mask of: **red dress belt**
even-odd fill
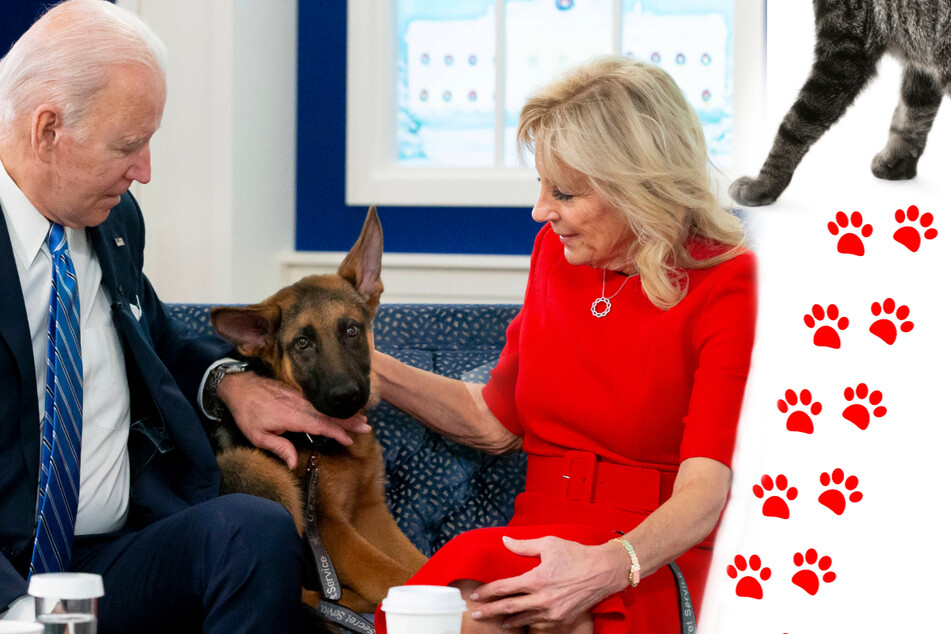
[[[526,490],[558,495],[568,500],[609,505],[627,511],[643,513],[650,513],[670,497],[677,473],[646,467],[623,465],[598,460],[597,455],[590,452],[570,450],[560,457],[528,456]]]
[[[602,504],[626,511],[647,515],[655,510],[671,496],[677,472],[662,470],[650,467],[623,465],[598,460],[596,454],[584,451],[569,450],[561,457],[528,456],[526,480],[526,490],[554,495],[573,501]],[[716,529],[697,546],[712,549]]]

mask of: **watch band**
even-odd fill
[[[213,368],[206,380],[202,397],[202,405],[205,410],[210,413],[219,421],[228,413],[227,407],[223,403],[218,395],[218,388],[221,381],[226,375],[247,372],[249,368],[248,362],[230,361],[226,361]]]

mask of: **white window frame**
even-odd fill
[[[457,207],[532,206],[538,193],[535,169],[498,167],[490,168],[428,168],[399,166],[395,159],[395,102],[396,60],[393,54],[395,34],[392,0],[348,0],[346,160],[346,201],[348,205],[447,206]],[[725,197],[727,183],[741,173],[753,170],[756,165],[765,106],[765,0],[734,0],[734,53],[733,160],[731,168],[719,175],[721,198]],[[505,45],[504,22],[500,19],[496,36],[497,51]],[[496,81],[496,100],[503,99],[504,73],[499,72]],[[616,21],[619,26],[621,0],[614,0]],[[620,51],[620,34],[617,25],[613,50]],[[497,15],[503,15],[503,0],[497,0]]]

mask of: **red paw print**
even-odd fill
[[[832,561],[829,556],[818,557],[818,552],[810,547],[804,554],[797,552],[794,556],[794,562],[797,567],[802,568],[793,575],[792,582],[813,596],[817,594],[820,586],[820,578],[816,571],[802,566],[818,567],[819,572],[823,573],[821,579],[822,583],[830,583],[836,579],[836,573],[829,570]]]
[[[752,574],[743,576],[737,581],[735,592],[737,596],[758,599],[763,599],[763,590],[759,580],[754,576],[758,571],[759,578],[763,581],[769,580],[772,571],[767,567],[761,568],[761,561],[758,555],[753,554],[749,559],[749,569]],[[730,578],[735,579],[747,570],[747,560],[741,555],[737,555],[734,560],[735,566],[731,564],[727,566],[727,573]]]
[[[891,346],[896,341],[898,331],[909,333],[914,327],[914,322],[906,321],[910,313],[910,309],[906,305],[899,306],[896,311],[896,302],[891,298],[886,298],[883,303],[874,302],[871,307],[872,314],[876,317],[882,316],[870,326],[869,331]],[[897,328],[892,317],[894,313],[894,319],[902,323]]]
[[[842,211],[836,213],[835,222],[828,222],[828,230],[834,237],[840,233],[840,228],[844,233],[838,238],[837,249],[839,253],[861,256],[865,253],[864,241],[849,226],[853,227],[860,232],[862,237],[871,237],[874,228],[869,224],[863,224],[863,218],[860,212],[854,211],[850,216]]]
[[[847,317],[839,317],[838,307],[834,304],[829,304],[825,310],[821,305],[817,304],[812,307],[811,314],[804,315],[804,321],[808,328],[815,328],[823,321],[827,319],[832,322],[832,325],[824,324],[818,327],[814,333],[813,342],[816,346],[837,349],[841,346],[841,342],[838,331],[844,330],[850,325]]]
[[[807,389],[801,390],[798,396],[794,390],[787,389],[783,398],[776,403],[780,412],[787,413],[800,402],[803,409],[793,409],[787,418],[786,423],[787,430],[809,434],[813,433],[814,427],[812,419],[808,413],[804,411],[805,407],[813,415],[817,415],[823,410],[820,401],[812,402],[811,392]]]
[[[780,474],[776,476],[775,484],[777,495],[772,495],[765,500],[761,510],[764,516],[788,519],[790,514],[788,503],[780,496],[784,495],[790,501],[795,500],[798,495],[798,491],[794,486],[787,489],[788,483],[786,475]],[[764,474],[761,479],[761,484],[753,485],[753,492],[756,497],[762,499],[774,489],[773,479],[768,475]]]
[[[870,391],[866,384],[860,383],[855,388],[847,387],[844,392],[845,399],[850,402],[854,400],[861,401],[867,400],[868,405],[858,402],[848,405],[842,413],[842,416],[862,430],[867,429],[872,417],[881,418],[887,413],[887,408],[879,405],[882,401],[883,396],[880,390]]]
[[[819,495],[818,501],[838,515],[842,515],[848,502],[856,503],[863,499],[863,494],[856,490],[859,480],[854,474],[846,478],[842,469],[836,467],[831,474],[823,472],[820,477],[820,484],[828,488]],[[844,484],[845,492],[839,489]],[[848,492],[848,498],[845,497]]]
[[[919,216],[918,206],[912,205],[905,211],[898,209],[895,213],[895,219],[900,224],[907,222],[912,223],[916,221],[924,230],[923,236],[927,240],[933,240],[938,234],[936,229],[930,227],[934,219],[932,214],[927,212]],[[921,245],[922,235],[919,229],[909,224],[899,227],[892,236],[895,240],[913,252],[917,252]]]

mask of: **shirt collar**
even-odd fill
[[[47,238],[51,224],[34,206],[13,181],[0,160],[0,202],[10,235],[12,248],[15,255],[25,269],[30,267],[41,250]]]

